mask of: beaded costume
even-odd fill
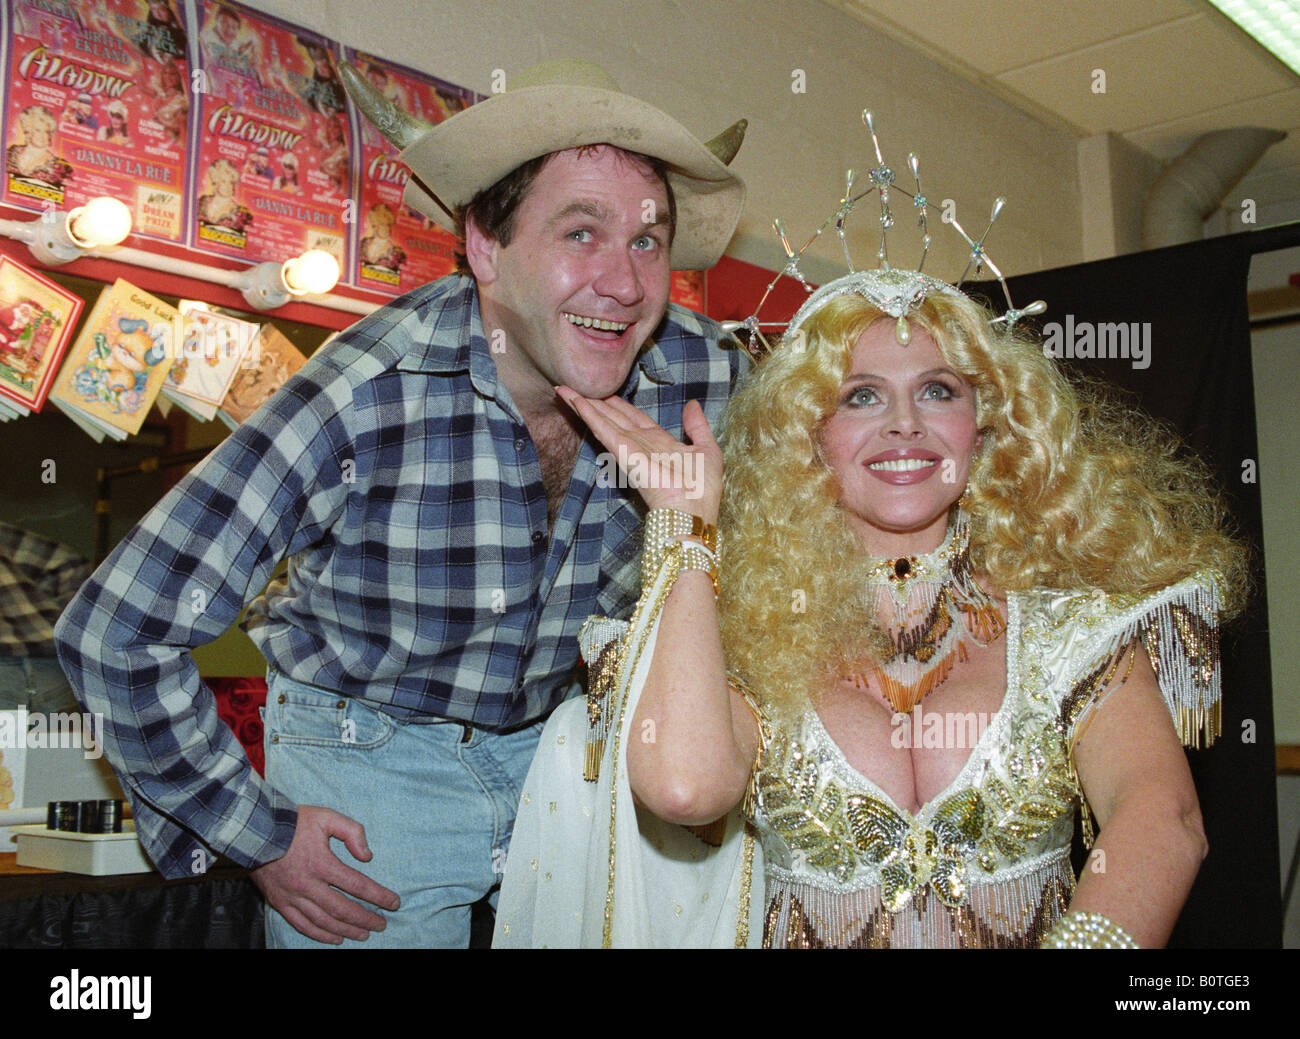
[[[1043,590],[1008,595],[1007,686],[1003,703],[978,739],[967,762],[946,789],[912,816],[854,769],[810,710],[795,731],[775,733],[758,769],[759,807],[755,820],[763,841],[767,882],[764,942],[770,946],[1035,947],[1068,907],[1075,886],[1069,855],[1076,808],[1083,800],[1069,750],[1134,638],[1143,642],[1180,736],[1186,744],[1213,738],[1218,730],[1220,681],[1213,584],[1190,579],[1149,596],[1090,596]]]
[[[749,819],[733,810],[723,834],[667,824],[635,806],[627,783],[625,741],[637,737],[630,724],[657,633],[658,617],[677,571],[668,559],[643,596],[629,628],[606,620],[585,629],[584,656],[593,661],[592,700],[565,703],[548,724],[521,803],[500,903],[497,945],[765,945],[775,947],[1036,946],[1068,907],[1075,885],[1069,855],[1076,807],[1083,802],[1069,749],[1136,639],[1146,648],[1181,741],[1191,746],[1218,733],[1220,682],[1214,581],[1193,578],[1146,596],[1084,594],[1047,590],[1007,595],[1007,688],[1003,702],[953,782],[913,817],[850,766],[811,710],[793,731],[769,731],[757,768]],[[608,729],[597,782],[582,781],[584,739],[597,715]],[[766,878],[766,896],[750,889],[755,876]]]

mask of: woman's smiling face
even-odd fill
[[[892,319],[873,322],[857,341],[836,408],[820,435],[823,456],[838,478],[841,507],[868,551],[874,556],[889,557],[929,552],[944,540],[948,510],[963,492],[979,441],[974,391],[962,376],[950,367],[931,335],[914,326],[907,346],[898,343]]]

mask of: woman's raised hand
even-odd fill
[[[699,516],[710,524],[716,523],[722,487],[722,454],[699,403],[691,400],[683,409],[683,429],[691,443],[681,443],[638,408],[617,396],[601,399],[586,398],[567,387],[556,387],[556,394],[572,408],[615,459],[630,484],[638,490],[649,508],[676,508]]]

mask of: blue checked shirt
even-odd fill
[[[89,711],[103,712],[106,750],[131,797],[140,839],[165,877],[188,876],[203,863],[203,845],[250,868],[282,856],[291,843],[297,808],[256,774],[202,682],[187,648],[212,641],[228,629],[286,556],[290,565],[251,604],[245,627],[272,667],[295,679],[361,698],[400,718],[452,718],[490,730],[511,730],[546,716],[564,696],[578,660],[577,630],[589,613],[625,614],[638,594],[641,508],[636,490],[619,488],[593,437],[585,440],[549,539],[541,464],[525,423],[495,372],[471,279],[451,276],[418,289],[361,321],[316,353],[295,377],[172,490],[95,572],[62,616],[55,631],[61,665]],[[621,393],[679,437],[683,404],[698,399],[715,429],[730,390],[746,364],[743,350],[720,348],[717,325],[674,305],[637,361]]]

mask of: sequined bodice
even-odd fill
[[[1007,684],[1002,703],[948,787],[914,814],[903,810],[849,763],[813,713],[777,732],[755,697],[764,749],[740,810],[706,833],[661,821],[635,804],[626,767],[632,720],[655,650],[659,613],[683,562],[679,553],[660,567],[627,626],[601,617],[584,625],[583,656],[595,662],[588,700],[564,704],[547,723],[519,808],[498,915],[497,940],[509,945],[743,946],[760,935],[773,946],[1025,946],[1038,944],[1067,908],[1075,885],[1068,854],[1073,820],[1081,795],[1068,755],[1070,741],[1117,682],[1118,667],[1142,645],[1183,743],[1211,739],[1221,727],[1216,590],[1212,575],[1200,575],[1144,595],[1042,589],[1007,595]],[[757,876],[765,877],[765,897],[751,897]]]
[[[882,790],[855,770],[811,710],[793,730],[775,732],[760,765],[757,825],[762,838],[767,877],[766,945],[941,946],[1035,945],[1066,907],[1074,884],[1068,856],[1078,791],[1069,761],[1061,697],[1024,674],[1022,618],[1017,597],[1008,598],[1008,687],[1002,705],[979,736],[964,767],[944,791],[914,814],[898,807]]]

